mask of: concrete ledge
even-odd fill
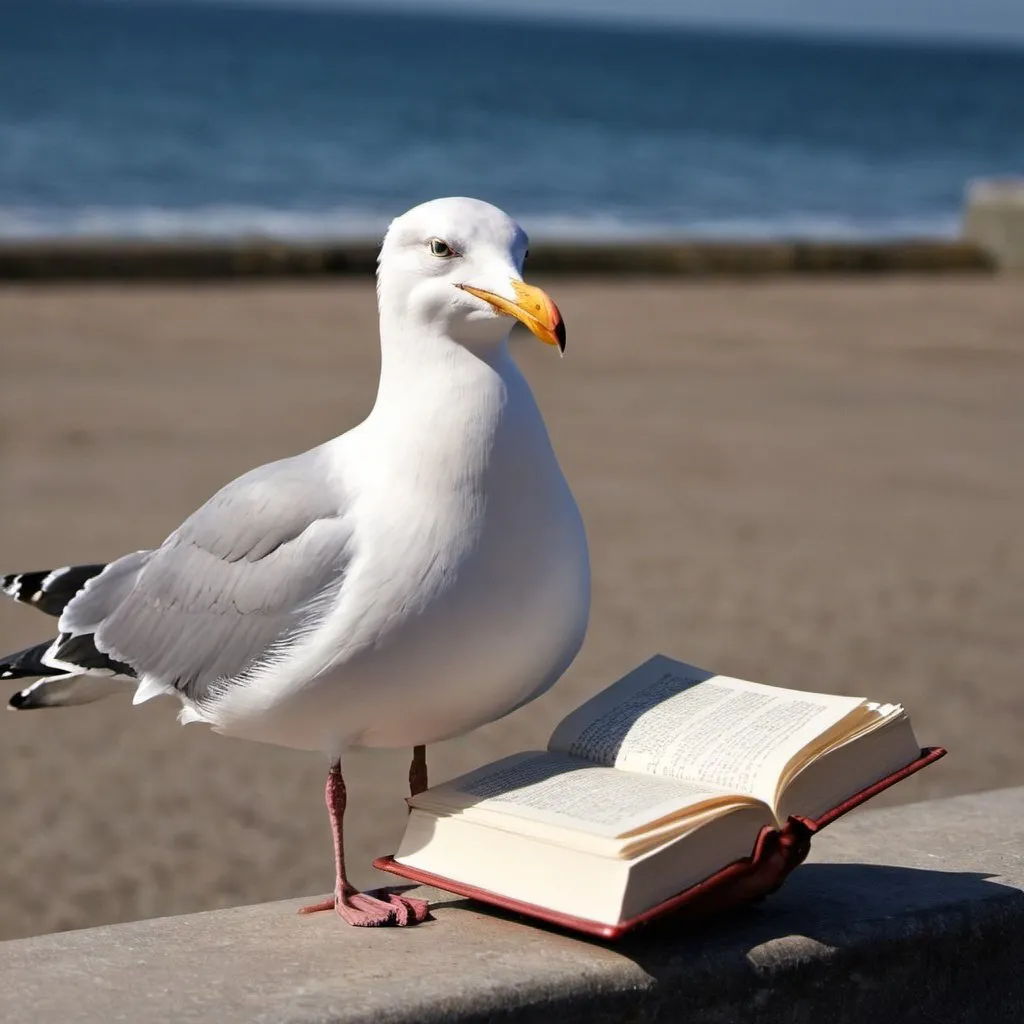
[[[973,181],[968,190],[964,227],[965,237],[989,254],[1001,271],[1024,271],[1024,179]]]
[[[0,944],[0,1017],[8,1024],[70,1020],[93,1021],[331,1024],[335,1022],[546,1021],[603,1021],[776,1022],[1017,1022],[1024,1018],[1024,794],[1019,788],[853,815],[817,837],[810,861],[768,902],[726,920],[687,930],[667,922],[615,947],[589,942],[476,909],[464,901],[437,893],[436,920],[411,930],[354,931],[327,915],[298,918],[294,901],[71,932]]]
[[[973,242],[922,240],[872,243],[784,242],[720,243],[716,242],[588,244],[536,243],[531,254],[530,272],[550,275],[672,275],[685,277],[820,274],[986,272],[996,267],[987,251]],[[282,278],[369,275],[374,272],[377,249],[375,242],[294,243],[254,240],[215,242],[57,241],[0,243],[0,282],[121,281],[186,281],[243,278]]]

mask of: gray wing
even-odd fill
[[[133,553],[113,563],[69,603],[60,620],[60,630],[75,637],[90,635],[97,651],[149,679],[202,701],[216,686],[255,667],[280,652],[312,626],[325,601],[339,589],[349,556],[350,532],[338,486],[332,482],[321,448],[308,453],[258,468],[232,482],[211,498],[156,550]]]

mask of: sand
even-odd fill
[[[549,695],[503,721],[429,752],[435,781],[509,751],[542,745],[561,714],[657,650],[726,672],[770,682],[905,701],[923,741],[947,744],[952,756],[883,799],[894,802],[1024,782],[1022,655],[1024,651],[1024,287],[1014,279],[905,279],[757,283],[549,282],[570,330],[566,360],[525,336],[516,344],[589,527],[594,571],[594,606],[588,640],[574,667]],[[372,402],[377,362],[373,286],[368,282],[208,287],[0,289],[0,564],[14,570],[100,560],[158,542],[219,485],[253,465],[308,447],[358,421]],[[119,697],[87,708],[0,715],[0,938],[330,890],[333,879],[328,828],[321,801],[325,766],[317,756],[218,738],[201,727],[179,728],[171,700],[136,708]],[[357,881],[371,882],[370,857],[393,848],[402,826],[406,751],[350,756],[349,853]],[[51,622],[28,608],[0,607],[0,650],[46,638]]]

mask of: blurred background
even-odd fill
[[[863,240],[958,237],[968,181],[1024,173],[1024,7],[1010,0],[870,0],[636,0],[628,6],[600,0],[387,4],[5,0],[0,5],[0,244],[72,238],[378,240],[392,216],[436,195],[474,194],[508,209],[537,240],[642,241],[686,238]],[[764,682],[904,701],[924,742],[948,745],[951,757],[882,798],[889,802],[1024,782],[1021,622],[1024,618],[1024,279],[987,275],[731,280],[562,277],[542,282],[566,315],[570,346],[563,364],[522,338],[516,344],[589,527],[596,589],[589,638],[577,662],[553,692],[507,719],[429,752],[435,781],[507,752],[544,744],[557,718],[655,651]],[[0,565],[10,571],[102,560],[157,543],[223,482],[251,467],[313,445],[356,424],[373,402],[377,365],[374,291],[370,278],[297,282],[0,286]],[[0,937],[328,891],[334,880],[319,758],[179,728],[172,702],[102,704],[0,718]],[[372,882],[371,857],[392,850],[402,829],[408,752],[355,752],[348,761],[350,861],[357,882]],[[10,603],[0,613],[3,651],[46,638],[50,622]]]
[[[378,236],[396,212],[439,194],[478,194],[512,210],[536,237],[721,236],[875,237],[955,234],[966,180],[1024,165],[1024,133],[1020,129],[1024,61],[1013,40],[1024,46],[1024,9],[1009,0],[954,0],[938,10],[926,0],[863,4],[815,0],[637,0],[627,21],[618,2],[491,0],[351,8],[341,3],[88,2],[5,0],[0,15],[0,235],[187,235]]]

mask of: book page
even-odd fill
[[[498,812],[605,837],[622,837],[647,828],[665,818],[687,812],[699,813],[711,804],[737,804],[735,793],[729,794],[714,785],[623,772],[568,756],[544,751],[515,754],[411,798],[410,807],[443,813],[455,810]]]
[[[808,764],[799,767],[787,781],[779,801],[779,817],[801,814],[814,819],[883,778],[917,760],[921,753],[921,747],[906,712],[898,705],[873,705],[870,710],[878,722],[877,727],[859,734],[856,738],[823,751]]]
[[[807,693],[717,675],[658,655],[571,714],[556,729],[548,748],[618,769],[719,787],[734,793],[750,795],[773,806],[777,784],[788,763],[818,737],[864,706],[860,698]]]

